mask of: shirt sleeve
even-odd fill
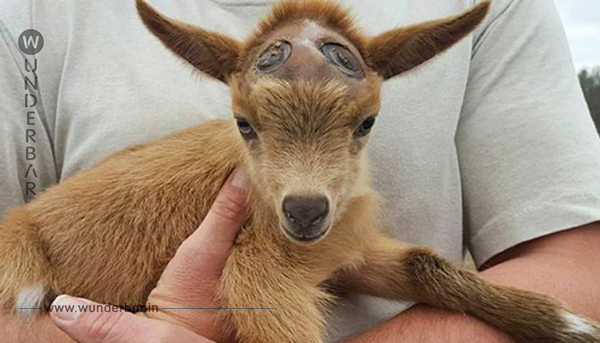
[[[27,26],[30,21],[21,22],[17,25],[8,25],[0,16],[0,221],[6,214],[9,207],[24,204],[30,200],[43,189],[57,181],[57,176],[51,138],[51,131],[45,116],[39,79],[37,91],[31,87],[25,90],[25,76],[34,84],[38,71],[34,71],[36,56],[28,56],[22,53],[18,46],[17,40],[22,31],[20,25]],[[30,67],[26,69],[25,62],[27,58],[30,62]]]
[[[484,26],[476,33],[469,79],[456,138],[463,189],[465,239],[478,267],[497,254],[518,244],[546,235],[600,220],[600,142],[578,83],[565,34],[553,1],[541,0],[496,0],[491,15]]]

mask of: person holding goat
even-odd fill
[[[406,84],[396,84],[398,94],[408,91],[412,100],[402,103],[383,104],[378,117],[386,141],[374,142],[374,174],[383,173],[379,181],[384,182],[386,173],[393,171],[398,183],[394,189],[380,184],[381,190],[388,203],[394,202],[388,219],[398,228],[397,237],[413,243],[431,246],[448,258],[458,260],[461,251],[447,237],[462,238],[463,212],[467,238],[478,264],[486,262],[489,269],[481,275],[494,281],[553,295],[567,302],[569,306],[593,319],[597,317],[581,298],[581,294],[595,295],[593,274],[560,262],[573,260],[586,261],[587,254],[593,254],[597,231],[594,224],[547,237],[548,234],[595,222],[593,174],[597,156],[593,151],[598,142],[582,109],[579,120],[565,119],[564,113],[583,106],[562,54],[552,54],[551,65],[565,75],[561,95],[572,100],[560,103],[567,108],[523,98],[518,86],[527,87],[527,94],[535,94],[537,84],[523,81],[520,67],[528,66],[511,61],[534,61],[541,46],[548,49],[548,39],[562,36],[552,24],[552,9],[537,2],[514,6],[497,1],[482,28],[477,31],[470,44],[459,45],[417,71],[405,75]],[[384,309],[392,310],[398,303],[383,304],[377,299],[349,294],[345,306],[360,305],[361,312],[339,307],[334,320],[352,324],[358,331],[362,329],[358,323],[368,326],[368,312],[378,313],[385,318]],[[422,334],[417,328],[427,322],[415,319],[451,316],[420,305],[387,323],[371,334],[380,337],[400,337],[393,330],[401,323],[413,325],[412,334]],[[350,77],[357,77],[356,61],[345,51],[328,47],[321,52]],[[554,281],[576,284],[579,291],[562,292],[544,282],[549,267],[563,277],[553,277]],[[385,56],[370,65],[383,67],[377,72],[387,79],[407,64],[387,65]],[[439,83],[445,80],[463,84],[462,95],[445,96]],[[530,20],[533,10],[541,11],[539,22],[528,31],[514,22]],[[311,239],[320,237],[320,230],[298,233],[291,224],[289,234]],[[62,167],[82,163],[80,155],[67,161],[58,149],[58,162]],[[572,330],[586,330],[588,324],[576,316],[569,317]],[[515,49],[496,55],[497,49],[502,49],[499,39],[509,37]],[[253,127],[238,116],[240,134],[253,135]],[[209,68],[216,79],[227,80],[228,68]],[[66,134],[76,134],[71,130],[94,120],[87,118],[78,125],[76,117]],[[276,46],[275,57],[288,55],[286,45]],[[460,228],[461,235],[446,233],[441,226]],[[269,73],[274,60],[267,58],[260,65]],[[500,55],[512,63],[490,63],[490,58],[501,59]],[[365,116],[362,130],[368,132],[372,125]],[[72,152],[72,142],[51,138],[57,144],[67,144]],[[443,106],[420,108],[425,104],[441,101]],[[548,257],[548,251],[560,252],[560,259]],[[477,327],[477,323],[461,318],[465,326]],[[382,36],[381,47],[394,43]],[[560,41],[549,45],[562,52]],[[421,77],[437,83],[418,83]],[[435,72],[429,79],[419,74],[429,72]],[[474,334],[474,330],[460,330],[461,334]],[[319,30],[318,25],[309,26],[305,30]],[[115,81],[99,77],[98,83]],[[482,330],[492,335],[492,329],[483,326]],[[341,337],[356,333],[348,329]],[[389,120],[385,125],[383,114],[387,112]],[[427,233],[422,239],[409,237]],[[447,90],[456,90],[451,85],[445,84]],[[410,92],[411,86],[423,93]],[[512,30],[519,30],[519,35],[511,35]],[[549,77],[558,77],[555,69]],[[559,160],[562,168],[553,168]],[[461,188],[465,195],[461,206]],[[445,55],[449,64],[443,68]],[[287,211],[294,217],[292,206]],[[548,30],[539,33],[540,26]],[[386,99],[385,87],[381,99]],[[50,137],[58,132],[50,130]]]

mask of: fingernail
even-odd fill
[[[244,186],[244,172],[241,167],[239,167],[234,170],[232,175],[231,178],[231,185],[237,188],[243,188]]]
[[[61,295],[56,298],[52,304],[51,310],[51,314],[57,318],[64,321],[76,321],[79,315],[81,314],[80,310],[80,306],[85,306],[88,304],[82,299],[76,298],[66,295]]]

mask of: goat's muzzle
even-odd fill
[[[285,232],[289,237],[296,241],[303,242],[313,242],[323,237],[328,231],[330,224],[328,219],[330,206],[328,198],[324,196],[299,196],[289,195],[283,198],[282,207],[282,211],[285,217],[282,224]]]

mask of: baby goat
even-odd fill
[[[63,293],[113,304],[143,304],[178,246],[196,229],[207,212],[226,176],[237,166],[243,166],[249,177],[248,201],[253,210],[225,266],[218,294],[224,308],[276,307],[271,311],[220,310],[221,327],[243,343],[322,343],[325,305],[334,300],[329,287],[391,299],[415,300],[438,307],[471,314],[510,334],[518,342],[553,343],[600,342],[600,329],[594,323],[577,316],[549,297],[485,282],[472,273],[453,266],[427,249],[409,246],[389,238],[379,226],[379,196],[370,188],[364,148],[380,107],[380,84],[385,80],[412,69],[439,54],[472,32],[487,14],[490,4],[484,1],[462,15],[389,31],[374,37],[365,37],[342,7],[328,1],[287,1],[276,5],[254,33],[244,42],[164,17],[141,0],[136,3],[144,24],[164,45],[199,70],[231,86],[234,120],[213,120],[152,143],[129,148],[47,190],[28,205],[12,210],[0,228],[0,303],[3,308],[36,307]]]

